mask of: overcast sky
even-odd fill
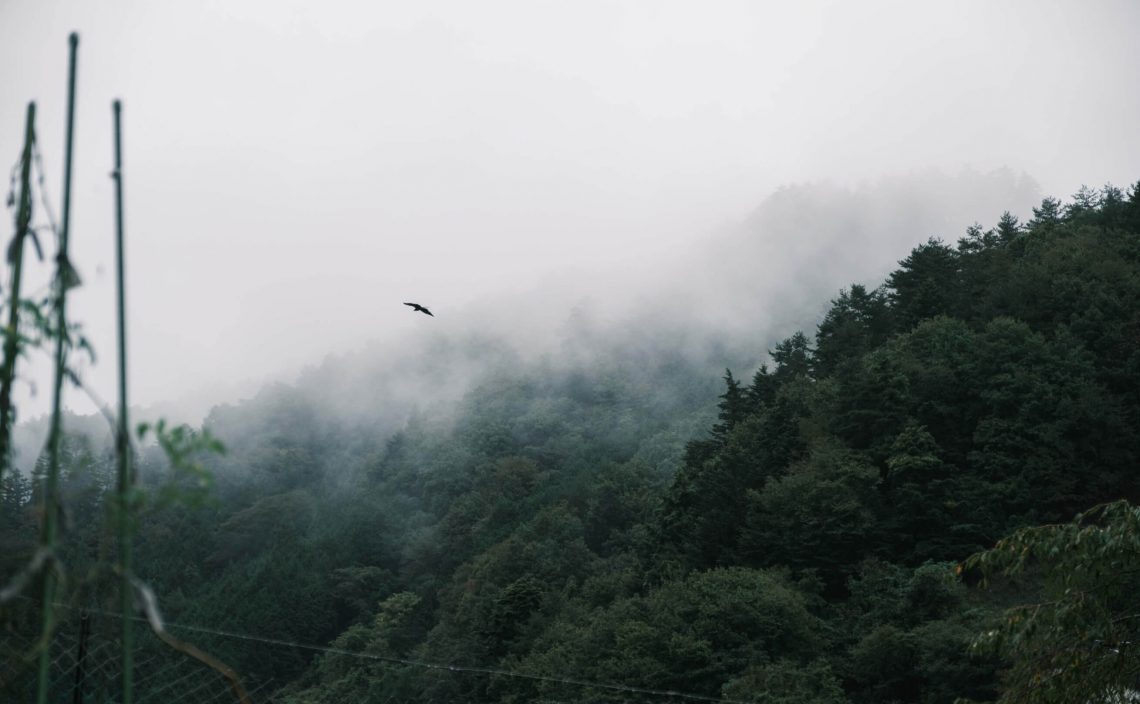
[[[918,169],[1009,168],[1035,177],[1044,192],[1067,196],[1083,183],[1128,185],[1140,178],[1139,2],[662,2],[307,2],[280,0],[58,2],[49,0],[0,0],[0,157],[7,166],[18,158],[26,102],[34,99],[52,199],[60,205],[67,33],[81,33],[72,256],[86,280],[71,309],[88,327],[103,358],[88,376],[105,397],[114,397],[111,99],[123,99],[133,400],[149,403],[268,378],[373,339],[399,339],[495,293],[540,292],[549,277],[614,268],[633,270],[743,218],[780,184],[819,180],[852,184]],[[432,305],[436,321],[408,313],[404,299]]]

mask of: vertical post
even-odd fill
[[[85,611],[81,616],[79,642],[78,646],[77,661],[73,686],[73,704],[83,704],[83,692],[85,684],[86,667],[87,643],[89,632],[89,616]]]
[[[73,32],[69,37],[70,44],[65,160],[61,229],[55,281],[56,343],[54,367],[53,406],[48,441],[49,466],[45,494],[44,518],[41,546],[55,556],[58,504],[59,448],[61,437],[61,400],[66,358],[66,293],[74,275],[68,259],[69,226],[74,126],[76,73],[78,34]],[[39,662],[37,704],[47,704],[50,681],[50,636],[53,626],[53,604],[55,597],[55,571],[51,567],[44,572],[43,587],[42,649]]]
[[[17,216],[16,230],[9,257],[12,269],[11,288],[9,295],[9,312],[4,344],[3,368],[0,372],[0,480],[11,459],[11,427],[12,422],[11,395],[18,350],[19,302],[22,274],[23,245],[30,223],[32,211],[32,197],[30,185],[30,172],[33,155],[35,106],[34,101],[27,106],[25,138],[21,161],[20,197]]]
[[[122,640],[122,704],[133,704],[132,668],[132,616],[130,494],[133,483],[128,423],[124,245],[123,222],[123,182],[121,136],[121,101],[115,99],[113,106],[115,141],[115,165],[113,173],[116,195],[116,239],[119,381],[118,427],[116,437],[118,466],[119,518],[119,549],[121,574]]]

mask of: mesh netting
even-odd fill
[[[58,622],[48,643],[50,658],[48,701],[54,704],[110,704],[122,701],[123,652],[121,646],[121,620],[104,612],[61,607]],[[244,701],[229,680],[219,671],[173,648],[155,635],[145,623],[137,623],[134,629],[133,668],[134,701],[140,704],[152,703],[239,704]],[[0,702],[32,702],[36,700],[39,660],[42,641],[37,622],[29,616],[38,616],[38,609],[25,606],[24,610],[35,613],[6,613],[0,640]],[[250,704],[260,704],[271,700],[272,681],[253,682],[240,678]],[[197,638],[193,645],[208,653],[212,644]]]

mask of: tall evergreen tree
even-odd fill
[[[902,329],[908,329],[924,319],[955,312],[958,277],[958,256],[955,251],[938,240],[932,238],[915,248],[908,257],[900,262],[900,268],[890,274],[887,283],[892,310]]]
[[[1003,244],[1007,244],[1011,242],[1021,234],[1022,230],[1017,217],[1013,215],[1008,211],[1004,211],[1001,216],[996,227],[996,231],[999,238]]]
[[[888,302],[885,293],[880,289],[869,291],[863,285],[853,284],[850,289],[842,290],[837,298],[832,300],[830,308],[817,328],[816,347],[813,357],[814,370],[817,376],[824,377],[829,376],[851,365],[874,347],[885,341],[891,330]]]

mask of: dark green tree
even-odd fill
[[[816,349],[813,356],[813,364],[816,375],[822,377],[840,373],[856,363],[858,359],[875,347],[883,343],[892,331],[887,298],[881,288],[869,292],[863,285],[853,284],[850,289],[841,291],[839,297],[832,300],[831,307],[817,328],[816,339]]]
[[[932,238],[915,248],[906,259],[899,262],[900,268],[890,274],[886,282],[893,313],[902,329],[908,329],[922,320],[940,315],[953,315],[957,306],[956,294],[958,289],[958,256],[955,250]]]

